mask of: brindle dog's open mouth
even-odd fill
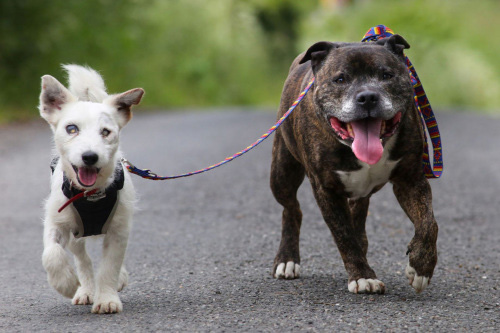
[[[375,118],[367,118],[346,123],[334,117],[328,118],[331,126],[337,135],[344,140],[352,140],[352,148],[354,153],[359,160],[372,165],[377,163],[382,156],[383,152],[382,139],[394,135],[400,123],[402,114],[399,111],[394,117],[388,120],[384,120]]]
[[[72,166],[76,174],[78,182],[79,182],[81,186],[88,187],[92,186],[96,183],[98,172],[99,174],[100,169],[95,167],[77,167],[73,165]]]

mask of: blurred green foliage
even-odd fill
[[[344,8],[330,8],[327,4],[333,1],[255,0],[86,0],[1,0],[0,5],[0,121],[36,117],[41,75],[50,74],[66,84],[60,65],[64,63],[86,64],[100,71],[112,93],[140,86],[147,90],[142,106],[169,108],[232,105],[253,105],[277,107],[283,82],[294,57],[317,40],[359,41],[369,27],[384,23],[406,38],[413,47],[406,52],[418,70],[431,102],[438,106],[457,106],[469,109],[499,109],[500,64],[497,60],[500,49],[500,42],[492,32],[500,29],[500,5],[498,1],[432,0],[359,0]]]

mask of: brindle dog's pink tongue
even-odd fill
[[[381,159],[383,152],[383,147],[380,141],[380,135],[382,119],[377,119],[370,118],[356,121],[350,123],[355,134],[352,149],[357,158],[362,161],[371,165],[376,164]]]

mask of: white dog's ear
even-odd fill
[[[59,112],[64,104],[77,101],[77,98],[72,95],[60,82],[50,75],[46,75],[42,77],[42,87],[40,97],[40,102],[39,109],[41,116],[50,124],[54,126],[59,118]]]
[[[124,127],[132,117],[131,106],[139,104],[144,94],[144,90],[141,88],[136,88],[131,90],[130,90],[123,93],[110,96],[104,100],[104,104],[105,103],[114,107],[117,109],[117,118],[120,128]]]

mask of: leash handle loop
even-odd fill
[[[405,55],[406,64],[413,87],[415,105],[420,115],[424,133],[424,143],[422,159],[423,165],[423,172],[427,178],[437,178],[441,177],[443,170],[443,161],[441,139],[439,130],[435,116],[422,84],[414,67],[409,58]],[[363,36],[362,42],[368,42],[375,41],[392,36],[394,33],[391,29],[383,25],[379,25],[369,29],[367,33]],[[430,138],[433,148],[433,164],[430,163],[427,132]]]

